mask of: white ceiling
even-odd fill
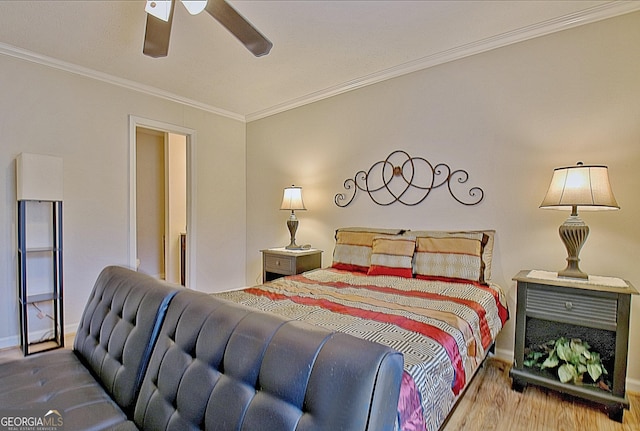
[[[1,0],[0,5],[0,54],[9,55],[67,70],[172,99],[231,117],[249,121],[372,83],[515,42],[640,9],[639,1],[391,1],[229,0],[231,4],[274,43],[270,55],[256,58],[206,12],[191,17],[180,3],[176,6],[168,58],[152,59],[142,54],[146,14],[144,1],[87,0],[13,1]]]

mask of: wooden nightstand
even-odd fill
[[[604,405],[611,419],[622,422],[624,409],[630,407],[625,392],[631,295],[639,292],[628,282],[618,278],[592,276],[586,281],[557,277],[555,273],[525,270],[520,272],[513,278],[517,283],[517,304],[514,364],[510,374],[513,380],[512,388],[521,391],[530,383]],[[524,366],[525,349],[562,337],[580,338],[600,354],[611,384],[610,392],[592,386],[563,383],[549,372]]]
[[[315,249],[293,250],[288,250],[283,247],[281,248],[274,248],[261,250],[263,257],[263,282],[267,282],[288,275],[293,275],[314,269],[320,268],[322,250]]]

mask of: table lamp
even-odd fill
[[[295,250],[299,250],[303,248],[295,244],[295,236],[298,226],[298,220],[295,214],[295,210],[306,210],[302,198],[302,191],[301,187],[297,187],[293,185],[284,189],[283,199],[280,210],[290,210],[291,214],[287,221],[287,226],[290,233],[290,244],[285,247],[286,249]]]
[[[587,279],[588,275],[579,269],[579,253],[589,234],[589,228],[578,215],[578,209],[583,210],[615,210],[619,209],[610,185],[607,166],[597,165],[585,165],[579,161],[576,166],[561,167],[554,170],[549,188],[540,208],[549,209],[571,209],[571,216],[559,227],[559,233],[568,253],[566,269],[558,272],[559,277]]]

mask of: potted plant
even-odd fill
[[[588,343],[578,339],[570,339],[562,337],[556,340],[552,340],[531,350],[525,355],[524,366],[543,370],[548,369],[552,370],[556,369],[557,376],[562,383],[584,384],[585,372],[595,384],[602,389],[609,390],[608,385],[602,380],[603,376],[608,374],[602,362],[598,352],[592,351]]]

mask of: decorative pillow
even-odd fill
[[[484,234],[483,243],[482,259],[483,267],[483,281],[488,282],[491,278],[493,252],[494,244],[495,230],[470,230],[466,231],[451,232],[457,234],[462,234],[469,233],[473,234],[482,233]]]
[[[406,234],[418,237],[424,236],[433,237],[457,236],[461,234],[476,234],[481,233],[484,235],[483,240],[482,260],[483,268],[483,282],[487,282],[491,279],[492,273],[492,263],[494,246],[495,230],[472,230],[450,231],[444,231],[428,230],[426,231],[406,231],[405,234]]]
[[[367,275],[389,275],[409,278],[413,278],[412,261],[416,245],[415,237],[407,236],[378,236],[373,239],[373,244],[371,258],[371,263]]]
[[[387,229],[365,228],[353,227],[351,228],[341,228],[336,230],[336,244],[334,250],[332,267],[338,269],[352,271],[367,272],[369,268],[374,237],[384,235],[397,235],[403,232],[401,229]]]
[[[483,247],[487,239],[483,232],[464,232],[460,233],[452,232],[432,232],[428,234],[412,232],[416,237],[416,252],[414,264],[414,271],[416,278],[445,278],[479,282],[485,282],[483,273],[484,267],[482,259]]]

